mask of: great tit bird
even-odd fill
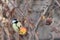
[[[12,22],[12,26],[15,32],[17,32],[21,35],[26,35],[27,31],[27,28],[22,26],[21,22],[17,21],[17,19],[13,19]]]
[[[17,21],[17,19],[13,19],[12,22],[12,26],[15,32],[18,32],[20,27],[22,26],[21,22]]]

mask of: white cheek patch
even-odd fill
[[[13,20],[12,23],[16,22],[16,20]]]

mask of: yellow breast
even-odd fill
[[[19,34],[21,35],[25,35],[27,32],[27,28],[25,27],[20,27]]]

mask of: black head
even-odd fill
[[[12,22],[13,23],[18,23],[17,19],[13,19]]]

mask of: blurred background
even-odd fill
[[[0,40],[60,40],[60,0],[0,0]],[[22,37],[23,36],[19,35],[19,33],[15,32],[13,28],[12,27],[12,20],[15,19],[16,19],[21,22],[23,26],[28,28],[27,35]]]

